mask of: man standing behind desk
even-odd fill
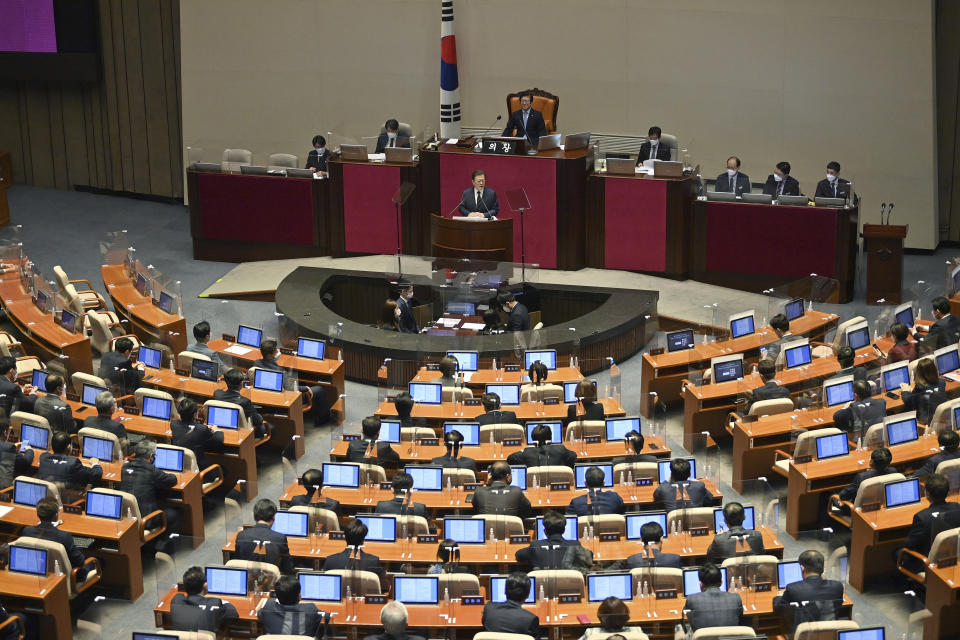
[[[660,144],[661,128],[657,126],[653,126],[648,131],[648,141],[641,145],[638,155],[637,166],[641,165],[645,160],[652,159],[666,161],[670,161],[670,149],[666,145]]]
[[[728,192],[737,194],[750,193],[751,189],[749,176],[740,172],[741,160],[735,156],[731,156],[727,161],[727,171],[716,178],[715,185],[715,191],[720,192]]]
[[[384,153],[385,148],[410,148],[410,140],[408,136],[399,136],[399,122],[395,119],[388,119],[384,126],[385,132],[379,134],[376,146],[375,153]]]
[[[472,174],[472,187],[467,189],[463,192],[459,210],[461,216],[476,218],[496,219],[499,211],[499,206],[497,196],[494,190],[485,187],[485,174],[483,170],[475,170]]]
[[[545,123],[541,112],[532,109],[532,94],[526,93],[520,96],[521,110],[512,112],[502,135],[507,136],[517,136],[526,138],[529,144],[536,147],[541,136],[547,135]]]
[[[497,302],[504,312],[509,314],[506,332],[523,331],[527,331],[531,329],[529,312],[526,306],[516,301],[513,294],[508,292],[497,295]]]
[[[780,162],[776,164],[774,173],[769,175],[764,187],[763,192],[776,198],[782,195],[791,195],[796,196],[800,195],[800,189],[799,182],[790,175],[791,165],[787,162]]]

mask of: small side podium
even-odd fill
[[[864,224],[861,236],[864,240],[864,251],[866,255],[866,300],[868,304],[877,304],[878,300],[883,299],[885,304],[900,304],[901,298],[903,267],[903,249],[904,239],[907,235],[908,225]]]

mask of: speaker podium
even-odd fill
[[[864,251],[866,255],[866,304],[878,304],[878,300],[884,300],[884,304],[900,304],[901,298],[903,267],[903,249],[904,239],[907,235],[908,225],[889,225],[864,223],[861,236],[864,240]]]
[[[513,262],[513,219],[490,220],[447,218],[431,213],[431,253],[433,257],[462,258],[500,262]]]

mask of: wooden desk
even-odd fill
[[[927,567],[925,584],[926,590],[925,608],[933,613],[933,617],[925,624],[923,640],[938,640],[956,637],[957,622],[960,617],[960,564],[948,568]]]
[[[455,405],[452,401],[438,405],[415,404],[412,414],[412,418],[423,418],[432,422],[440,423],[444,421],[471,420],[486,412],[482,406]],[[502,405],[502,410],[511,410],[515,412],[518,420],[567,420],[567,404],[541,406],[533,402],[525,402],[518,405]],[[609,417],[625,415],[625,411],[620,403],[614,398],[603,398],[598,401],[604,406],[604,414]],[[397,412],[392,402],[383,401],[379,406],[375,414],[384,417],[396,416]]]
[[[712,357],[743,352],[745,363],[753,363],[759,360],[760,348],[777,341],[776,333],[769,327],[763,327],[753,334],[730,340],[696,345],[693,349],[654,356],[644,353],[641,362],[641,415],[648,418],[652,417],[652,407],[651,392],[656,392],[661,402],[670,404],[681,400],[681,381],[689,376],[690,369],[703,370],[708,368]],[[821,341],[829,329],[836,326],[839,319],[838,315],[815,311],[806,311],[804,315],[790,323],[790,331],[795,337],[807,337],[812,341]]]
[[[73,636],[68,589],[69,576],[65,573],[60,576],[49,574],[45,577],[24,574],[2,570],[0,574],[0,592],[4,597],[4,604],[8,610],[22,610],[27,607],[32,612],[39,612],[39,637],[57,640],[71,640]]]
[[[117,314],[128,320],[131,333],[135,334],[143,343],[159,342],[170,347],[174,355],[187,348],[186,320],[182,315],[168,314],[153,304],[150,297],[142,295],[134,286],[133,281],[126,276],[124,265],[101,265],[101,272],[103,281]]]
[[[471,373],[469,380],[465,382],[466,386],[472,390],[482,392],[487,384],[518,384],[523,385],[529,383],[528,372],[524,370],[507,372],[503,370],[481,369]],[[561,385],[567,382],[576,382],[585,378],[576,367],[565,366],[549,372],[545,382],[549,384]],[[411,382],[430,382],[439,379],[443,374],[437,370],[432,371],[421,367]]]

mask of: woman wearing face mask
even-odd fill
[[[718,192],[725,192],[741,194],[751,192],[749,176],[739,171],[741,162],[739,158],[735,156],[731,156],[727,161],[727,169],[725,173],[719,175],[716,180],[715,189]]]
[[[377,324],[378,328],[383,330],[399,332],[400,328],[399,322],[400,316],[400,310],[395,300],[387,300],[384,304],[381,314]]]
[[[800,195],[800,189],[799,182],[790,175],[791,165],[787,162],[779,162],[776,166],[773,174],[769,174],[762,193],[776,197],[783,195],[792,195],[796,196]]]
[[[826,171],[826,178],[818,182],[815,197],[844,198],[847,193],[847,188],[843,185],[849,185],[849,181],[839,177],[841,166],[837,161],[832,161],[827,164]]]

